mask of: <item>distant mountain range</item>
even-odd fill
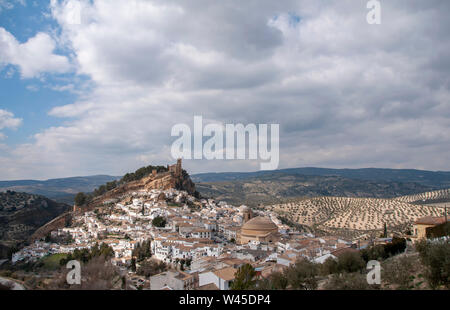
[[[407,169],[386,169],[374,168],[352,169],[307,168],[299,168],[283,169],[272,171],[212,173],[206,173],[191,175],[192,181],[196,183],[198,191],[203,195],[223,199],[236,204],[245,203],[254,205],[260,203],[275,203],[281,199],[300,197],[329,196],[358,197],[389,198],[399,196],[417,194],[434,190],[450,188],[450,172]],[[7,181],[0,181],[0,191],[10,190],[20,192],[42,195],[59,202],[71,204],[76,193],[81,192],[91,192],[96,188],[108,182],[120,179],[120,177],[105,175],[63,178],[43,181],[31,180]]]
[[[439,189],[450,188],[450,172],[438,172],[417,170],[368,168],[362,169],[294,168],[293,168],[273,171],[263,171],[243,173],[208,173],[193,175],[192,179],[196,184],[197,189],[202,195],[219,199],[232,203],[253,205],[278,203],[300,197],[332,196],[341,197],[391,198],[406,195],[412,195]]]
[[[120,177],[105,175],[97,175],[93,176],[74,177],[54,179],[44,180],[46,181],[30,180],[6,181],[0,181],[0,192],[4,192],[8,190],[19,192],[25,192],[31,194],[43,195],[56,201],[71,204],[73,203],[74,196],[79,192],[91,192],[96,188],[108,182],[120,179]]]
[[[338,169],[322,168],[306,167],[304,168],[293,168],[270,171],[244,172],[209,173],[197,174],[190,176],[194,182],[217,182],[243,180],[273,175],[293,175],[316,176],[337,176],[350,179],[373,181],[394,182],[415,183],[437,189],[446,188],[450,188],[450,171],[432,171],[408,169],[395,169],[373,168],[349,169]]]

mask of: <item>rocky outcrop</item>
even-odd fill
[[[89,211],[101,206],[114,199],[123,199],[123,197],[134,192],[142,190],[148,191],[154,189],[166,190],[171,188],[185,191],[194,196],[200,196],[196,190],[195,185],[190,178],[189,174],[184,170],[182,168],[182,163],[180,158],[175,165],[168,166],[167,171],[158,173],[155,171],[149,175],[139,180],[129,182],[119,186],[94,199],[86,205],[82,206],[74,206],[74,212],[79,213]]]
[[[71,212],[64,213],[41,227],[30,237],[30,241],[32,241],[45,237],[52,231],[67,226],[73,215],[93,210],[106,204],[112,201],[122,201],[129,198],[127,195],[137,191],[144,190],[148,191],[154,189],[166,190],[172,188],[187,191],[190,195],[198,196],[198,192],[196,192],[195,185],[186,171],[182,169],[181,160],[177,160],[177,164],[167,167],[167,171],[159,173],[155,171],[149,175],[139,180],[129,182],[111,190],[100,196],[96,197],[86,205],[80,206],[74,206]]]
[[[37,229],[30,238],[31,243],[32,242],[39,239],[44,238],[52,231],[68,226],[70,224],[72,217],[72,212],[67,212],[57,217],[46,224]]]

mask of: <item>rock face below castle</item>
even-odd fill
[[[148,191],[154,189],[162,190],[173,189],[183,190],[194,196],[198,196],[198,193],[195,188],[195,185],[190,178],[188,173],[182,169],[182,160],[178,159],[176,164],[167,166],[167,171],[159,173],[155,170],[149,175],[139,180],[133,181],[120,186],[108,192],[101,196],[95,198],[85,206],[78,207],[74,207],[74,212],[84,212],[92,210],[100,206],[105,202],[126,195],[126,194],[138,191]]]

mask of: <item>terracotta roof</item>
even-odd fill
[[[357,252],[359,251],[353,248],[348,247],[346,248],[338,249],[338,250],[331,252],[331,254],[337,257],[338,257],[345,253],[353,252]]]
[[[198,287],[198,290],[219,290],[219,289],[214,283],[211,283],[201,286]]]
[[[415,224],[432,225],[437,225],[445,223],[445,217],[438,217],[428,216],[426,217],[420,218],[415,221]]]
[[[220,278],[224,280],[229,281],[235,279],[235,273],[238,270],[232,267],[227,267],[222,269],[214,271],[214,274]]]

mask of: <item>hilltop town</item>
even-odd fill
[[[363,231],[357,236],[342,237],[342,234],[313,234],[311,230],[293,225],[282,216],[279,209],[285,205],[254,209],[244,205],[235,206],[223,201],[199,198],[191,184],[183,177],[189,186],[189,192],[183,189],[179,181],[183,174],[180,160],[176,165],[170,166],[162,174],[155,171],[144,178],[114,189],[83,206],[75,206],[71,214],[71,224],[60,226],[49,225],[43,238],[35,237],[33,243],[12,255],[12,264],[32,263],[50,256],[64,255],[94,248],[100,245],[109,247],[113,251],[109,261],[122,272],[134,288],[158,290],[163,289],[229,289],[240,266],[250,264],[260,276],[267,276],[293,265],[301,258],[320,264],[331,258],[337,258],[343,254],[363,249],[374,244],[387,243],[392,240],[392,234],[386,238],[378,238]],[[294,220],[301,223],[321,219],[325,225],[340,224],[343,220],[326,218],[328,213],[340,214],[337,209],[332,212],[319,212],[320,203],[305,200],[302,205],[288,204],[285,208],[296,208]],[[355,222],[351,212],[351,201],[336,200],[333,204],[356,224],[355,229],[360,228],[361,222]],[[143,275],[136,271],[149,262],[162,265],[161,271]],[[368,212],[362,219],[369,219],[373,229],[382,228],[382,220]],[[407,219],[413,220],[425,215],[438,215],[438,213],[420,209]],[[386,205],[402,213],[404,202],[396,201]],[[384,213],[369,205],[367,210],[378,211]],[[298,209],[303,205],[309,208]]]

